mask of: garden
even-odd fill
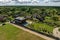
[[[56,28],[50,25],[45,24],[47,23],[40,23],[42,22],[36,23],[38,22],[33,22],[33,23],[28,25],[28,26],[26,27],[34,30],[38,32],[40,32],[50,35],[54,34],[53,33],[53,29]]]

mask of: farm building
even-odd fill
[[[18,17],[14,19],[13,23],[25,26],[27,24],[26,19],[27,18],[22,17]]]

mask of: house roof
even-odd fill
[[[25,20],[25,18],[23,17],[18,17],[14,19],[22,20]]]
[[[0,21],[3,21],[6,16],[2,15],[0,15]]]

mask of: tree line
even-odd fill
[[[20,16],[27,17],[27,16],[31,19],[35,18],[39,20],[40,22],[48,24],[48,25],[57,26],[59,27],[60,25],[60,7],[43,7],[35,6],[37,7],[31,6],[8,6],[6,7],[5,5],[4,7],[0,7],[0,15],[6,15],[7,19],[7,20],[11,20],[17,16]]]

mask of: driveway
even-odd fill
[[[60,32],[58,30],[60,27],[58,27],[53,30],[53,35],[56,37],[60,38]]]

